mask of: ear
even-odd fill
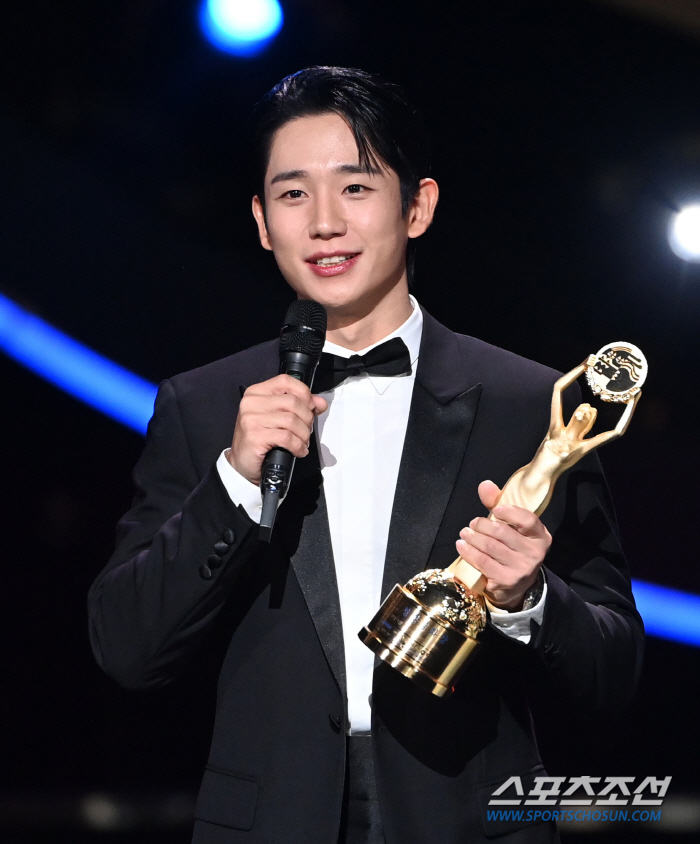
[[[261,245],[267,250],[272,251],[272,248],[269,235],[266,224],[264,211],[262,203],[257,195],[255,195],[252,200],[252,212],[257,224]]]
[[[431,225],[439,196],[439,189],[435,180],[430,178],[424,178],[420,182],[418,191],[414,197],[408,210],[408,229],[407,233],[409,238],[416,238],[423,234]]]

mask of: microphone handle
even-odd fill
[[[279,374],[287,374],[301,381],[311,388],[319,359],[307,353],[296,351],[286,351],[282,356],[280,364]]]
[[[261,471],[262,512],[259,530],[259,539],[267,543],[271,541],[272,532],[278,507],[287,494],[295,462],[294,454],[283,448],[275,447],[266,454]],[[286,351],[281,359],[279,374],[287,374],[301,381],[311,388],[318,359],[304,352]]]

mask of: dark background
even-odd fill
[[[198,31],[195,0],[26,0],[5,4],[0,15],[0,290],[62,329],[154,382],[274,336],[291,297],[270,256],[259,247],[249,208],[252,191],[246,136],[247,117],[254,102],[281,77],[309,64],[352,65],[379,72],[405,86],[427,116],[434,139],[434,175],[443,189],[435,224],[418,247],[416,298],[448,326],[566,371],[610,340],[629,339],[645,351],[651,372],[635,420],[625,438],[602,454],[634,576],[700,593],[695,496],[699,400],[694,375],[700,362],[700,267],[679,262],[665,243],[669,215],[681,201],[700,198],[700,43],[692,28],[692,3],[665,3],[680,13],[675,26],[620,9],[659,5],[565,0],[400,0],[283,0],[285,27],[267,51],[254,59],[235,59],[209,48]],[[111,553],[114,524],[131,500],[130,470],[140,453],[142,438],[61,393],[2,356],[2,467],[3,667],[0,825],[14,842],[93,841],[77,828],[81,820],[105,829],[97,840],[187,841],[187,814],[208,750],[215,666],[199,661],[184,680],[154,693],[125,692],[99,673],[88,648],[85,603],[86,590]],[[551,773],[674,777],[670,794],[699,796],[697,708],[699,649],[650,639],[641,693],[624,722],[560,735],[547,723],[542,750]],[[601,831],[607,840],[628,841],[651,833],[618,828]]]

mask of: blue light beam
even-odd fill
[[[141,434],[145,434],[148,422],[151,417],[157,388],[151,383],[103,357],[19,306],[0,293],[0,348],[10,357],[73,396]]]
[[[647,634],[693,646],[700,646],[700,596],[663,586],[633,579],[633,592],[638,610],[644,622]]]
[[[237,56],[252,56],[262,51],[278,33],[283,23],[283,13],[278,0],[204,0],[200,8],[200,26],[205,36],[216,48]]]

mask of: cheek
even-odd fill
[[[378,208],[368,208],[360,213],[356,218],[356,222],[369,240],[380,244],[389,252],[401,247],[407,240],[406,224],[400,213],[400,204],[396,209]]]
[[[380,254],[383,260],[386,265],[395,265],[404,261],[405,257],[407,242],[407,236],[403,228],[400,224],[401,221],[392,220],[387,222],[382,231],[378,229],[378,233],[381,237],[381,247]]]
[[[276,254],[279,253],[280,257],[287,255],[291,252],[295,244],[299,242],[299,236],[293,227],[293,220],[288,219],[281,215],[272,216],[268,215],[267,228],[270,243]]]

